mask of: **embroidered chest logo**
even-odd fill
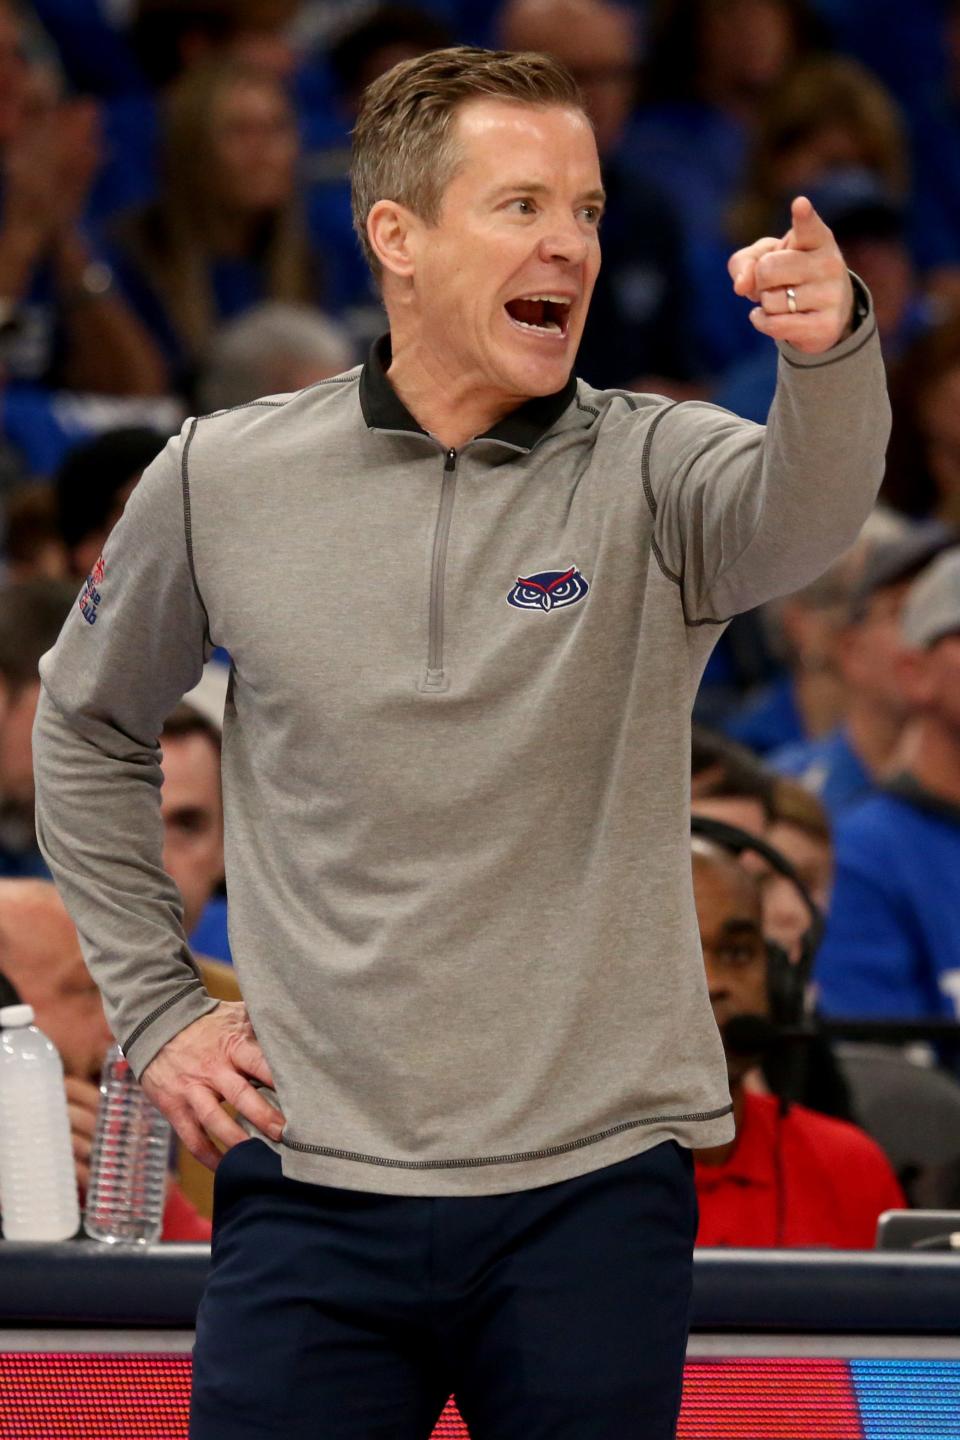
[[[99,587],[102,583],[104,574],[104,564],[102,554],[97,560],[82,589],[78,601],[79,607],[84,618],[91,625],[95,623],[99,606],[102,598]]]
[[[516,608],[545,611],[550,611],[579,603],[587,594],[590,586],[575,565],[565,570],[542,571],[527,577],[519,577],[515,585],[506,598],[508,603]]]

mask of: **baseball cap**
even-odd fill
[[[909,645],[918,648],[928,648],[946,635],[960,633],[960,543],[941,554],[927,566],[914,582],[908,593],[902,617],[903,633]]]
[[[889,238],[903,234],[906,215],[904,204],[884,183],[880,176],[865,167],[844,167],[827,171],[808,191],[808,198],[840,243],[855,238]]]
[[[868,599],[877,591],[910,579],[919,574],[940,553],[957,545],[957,533],[938,521],[931,520],[913,523],[906,532],[888,539],[878,541],[869,548],[862,573],[851,598],[850,607],[850,620],[855,622],[863,618]]]

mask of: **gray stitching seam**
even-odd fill
[[[209,614],[201,593],[196,572],[193,545],[191,504],[188,469],[188,455],[198,422],[194,417],[183,447],[181,461],[181,478],[182,500],[185,540],[189,570],[194,590],[204,616],[207,640],[211,638]]]
[[[575,401],[577,408],[586,413],[592,414],[594,418],[598,418],[600,413],[599,409],[588,404],[583,403],[580,399],[578,391]]]
[[[542,1160],[579,1150],[633,1129],[662,1124],[690,1122],[703,1122],[722,1117],[732,1112],[732,1104],[711,1111],[657,1116],[622,1122],[591,1136],[533,1151],[486,1157],[443,1160],[404,1161],[285,1139],[281,1140],[284,1147],[293,1151],[366,1164],[376,1167],[418,1171],[477,1168]]]
[[[127,1055],[130,1049],[140,1036],[160,1017],[174,1005],[198,988],[203,989],[203,981],[197,977],[186,986],[160,1005],[141,1022],[121,1046],[123,1053]]]
[[[858,345],[841,355],[835,356],[829,359],[805,364],[793,360],[781,350],[780,355],[786,364],[794,368],[805,370],[814,370],[841,362],[857,354],[868,342],[876,332],[876,324],[874,323],[865,334]]]

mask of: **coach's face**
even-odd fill
[[[590,124],[580,111],[561,107],[537,107],[483,98],[463,105],[454,123],[463,161],[445,191],[438,224],[415,226],[411,236],[411,312],[422,345],[459,379],[511,401],[561,390],[571,372],[600,263],[598,227],[604,201],[597,152]]]

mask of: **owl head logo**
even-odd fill
[[[514,607],[528,610],[551,611],[578,603],[587,595],[590,586],[575,565],[565,570],[553,570],[519,578],[507,597],[507,602]]]

